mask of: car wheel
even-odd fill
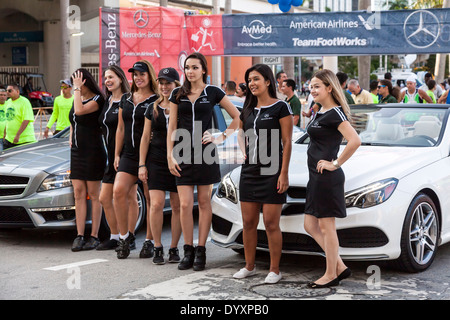
[[[440,228],[438,214],[435,205],[430,197],[420,192],[413,200],[408,209],[402,231],[401,246],[401,254],[397,261],[398,266],[403,270],[409,272],[420,272],[426,270],[432,263],[436,255],[440,234]]]
[[[135,234],[137,233],[144,223],[146,219],[146,211],[147,213],[146,201],[142,187],[139,183],[138,185],[137,192],[137,197],[138,205],[139,209],[137,222],[135,228]],[[99,232],[99,237],[101,238],[105,238],[109,237],[110,233],[110,229],[106,218],[104,212],[103,212],[102,216],[102,220]]]

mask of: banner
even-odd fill
[[[156,7],[140,8],[100,9],[101,33],[101,47],[100,52],[102,70],[110,64],[119,64],[125,71],[137,60],[146,59],[152,63],[157,72],[164,67],[173,66],[182,75],[184,60],[191,52],[198,51],[208,56],[289,56],[364,55],[450,53],[450,9],[404,10],[373,12],[358,11],[354,12],[300,13],[258,14],[190,15],[185,16],[183,10]]]
[[[156,72],[165,67],[173,67],[182,75],[184,60],[187,56],[188,44],[183,10],[158,7],[149,7],[147,8],[100,8],[100,58],[102,71],[110,65],[114,64],[120,66],[131,80],[131,75],[127,71],[136,61],[144,59],[149,61],[154,67]]]
[[[223,22],[225,55],[250,55],[254,56],[263,55],[316,55],[320,56],[329,55],[356,55],[445,53],[450,52],[450,9],[432,9],[428,10],[400,10],[376,12],[337,12],[315,13],[279,14],[245,14],[223,15]]]

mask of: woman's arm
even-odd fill
[[[360,138],[355,130],[351,125],[349,121],[344,121],[339,125],[338,129],[346,140],[347,140],[347,144],[343,151],[336,160],[337,160],[339,168],[341,166],[351,157],[361,144]],[[333,171],[337,169],[337,168],[332,161],[320,160],[317,165],[317,170],[319,173],[323,173],[323,170]]]
[[[122,108],[119,108],[118,119],[118,124],[116,132],[115,154],[114,161],[114,167],[116,171],[117,171],[123,146],[124,134],[124,125],[122,115]]]
[[[148,171],[146,165],[146,160],[148,152],[150,142],[151,138],[151,129],[152,121],[145,117],[145,121],[143,133],[141,138],[139,156],[139,163],[138,176],[141,181],[145,183],[147,182],[148,175]]]
[[[174,141],[172,138],[177,128],[178,110],[178,105],[170,101],[170,108],[169,121],[167,133],[167,157],[169,169],[172,174],[178,177],[181,177],[180,173],[181,169],[173,156],[173,151]]]
[[[289,187],[288,172],[292,148],[292,143],[293,121],[293,116],[291,115],[282,118],[279,120],[281,128],[281,138],[283,145],[283,153],[281,170],[277,185],[278,193],[282,193],[286,191]]]

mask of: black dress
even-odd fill
[[[308,158],[309,180],[307,185],[305,213],[312,215],[318,218],[333,217],[342,218],[346,217],[346,210],[344,190],[345,176],[343,170],[340,168],[334,171],[323,170],[321,175],[317,170],[317,164],[319,160],[331,161],[337,159],[339,150],[343,137],[337,128],[342,122],[348,120],[341,107],[335,107],[324,113],[317,113],[308,126],[307,131],[310,137],[310,141],[307,154]]]
[[[175,88],[172,92],[169,100],[178,105],[178,110],[177,139],[174,144],[173,154],[179,165],[182,171],[180,173],[181,177],[176,177],[177,185],[209,185],[219,182],[221,178],[218,155],[216,146],[212,143],[202,145],[202,137],[204,132],[212,128],[212,123],[214,106],[220,102],[226,94],[222,89],[212,85],[207,85],[193,104],[186,96],[182,96],[178,102],[175,96],[180,88]]]
[[[73,130],[72,135],[71,160],[71,169],[70,178],[89,181],[99,181],[103,178],[106,162],[106,153],[102,137],[102,132],[98,120],[104,104],[103,96],[97,95],[92,98],[81,102],[85,104],[91,101],[96,101],[99,106],[98,110],[89,114],[79,115],[74,114],[74,105],[70,111],[69,118]]]
[[[115,151],[116,133],[118,122],[118,117],[120,100],[118,101],[111,101],[112,97],[111,96],[107,102],[104,105],[102,112],[99,119],[101,126],[106,145],[107,151],[107,164],[102,183],[114,183],[116,172],[114,165]]]
[[[239,186],[239,195],[240,201],[273,204],[281,204],[286,202],[286,192],[279,194],[277,188],[278,179],[281,171],[283,152],[281,130],[281,126],[279,120],[287,116],[292,116],[292,112],[290,107],[285,101],[278,101],[272,105],[255,108],[247,118],[243,120],[243,113],[241,113],[240,118],[243,123],[243,128],[245,132],[246,148],[246,158],[241,170],[241,174]]]
[[[164,191],[177,192],[176,181],[175,176],[170,173],[167,160],[167,132],[169,115],[165,113],[165,109],[157,105],[157,117],[154,116],[154,102],[146,110],[145,117],[151,121],[151,140],[148,151],[146,161],[146,166],[148,170],[148,186],[149,190],[160,190]]]
[[[132,93],[127,93],[122,96],[120,104],[120,108],[122,108],[122,117],[124,124],[124,136],[122,152],[118,168],[118,172],[125,172],[138,177],[139,155],[140,143],[143,131],[145,119],[145,112],[150,105],[159,97],[156,94],[152,95],[145,100],[135,105],[132,97]]]

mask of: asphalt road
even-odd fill
[[[137,247],[126,260],[118,260],[113,251],[84,251],[76,253],[71,252],[70,247],[75,235],[74,231],[0,230],[0,300],[8,299],[91,300],[115,299],[200,301],[211,300],[287,300],[306,299],[329,300],[341,299],[350,300],[406,300],[410,299],[445,300],[450,298],[448,265],[450,264],[450,245],[440,247],[437,257],[431,268],[424,272],[415,274],[403,273],[391,268],[385,262],[347,262],[353,273],[352,277],[342,282],[338,288],[314,290],[306,288],[307,283],[320,277],[324,273],[325,262],[324,258],[311,256],[283,255],[281,265],[282,281],[275,285],[264,285],[264,279],[268,272],[269,256],[264,253],[258,255],[257,262],[258,274],[252,278],[241,280],[232,279],[232,274],[244,266],[243,257],[231,250],[220,248],[208,241],[207,248],[207,267],[205,271],[199,272],[177,270],[177,264],[153,265],[151,259],[139,259],[139,252],[146,234],[142,230],[137,236]],[[168,219],[165,220],[163,235],[163,245],[170,246],[170,232]],[[179,248],[183,245],[181,238]]]

